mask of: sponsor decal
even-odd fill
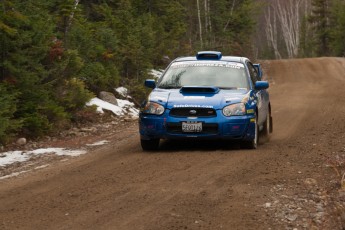
[[[213,108],[213,106],[211,105],[199,105],[183,104],[176,104],[178,105],[173,105],[174,108]]]
[[[254,109],[248,109],[247,112],[247,114],[254,114]]]
[[[255,123],[256,121],[256,119],[255,118],[251,118],[250,121],[251,123]]]
[[[244,68],[244,65],[241,63],[173,63],[171,66],[171,68],[178,68],[195,67],[221,67],[228,68],[239,69]]]

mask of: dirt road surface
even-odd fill
[[[340,189],[340,178],[336,171],[341,172],[341,158],[345,153],[345,60],[340,58],[319,58],[264,62],[265,73],[271,85],[270,90],[274,123],[274,132],[269,142],[260,145],[257,150],[242,150],[226,143],[206,142],[162,142],[160,152],[150,153],[143,153],[140,146],[137,126],[135,122],[114,138],[112,143],[84,156],[64,162],[57,162],[54,166],[13,178],[0,181],[0,229],[150,229],[154,230],[169,229],[345,229],[344,207],[345,195]]]

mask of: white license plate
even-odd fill
[[[202,132],[202,122],[182,122],[182,131],[185,132]]]

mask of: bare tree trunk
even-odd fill
[[[233,0],[232,2],[232,6],[230,12],[230,16],[234,15],[233,14],[234,8],[235,8],[236,0]],[[224,33],[225,32],[230,22],[230,19],[228,19],[226,24],[223,29]]]
[[[207,18],[208,16],[209,30],[211,33],[212,31],[212,26],[210,12],[210,1],[208,0],[207,3],[208,13]]]
[[[278,1],[274,8],[281,26],[282,30],[282,34],[286,47],[289,58],[295,58],[298,54],[300,35],[300,24],[301,26],[300,17],[300,7],[303,0],[289,0],[284,2]]]
[[[205,34],[209,33],[208,32],[208,10],[207,6],[208,0],[204,0],[204,5],[205,19]]]
[[[276,60],[277,59],[281,59],[281,57],[280,53],[278,49],[278,41],[277,43],[278,35],[277,37],[276,16],[274,12],[273,15],[273,21],[272,23],[271,14],[271,8],[268,8],[268,10],[265,15],[266,22],[266,26],[265,30],[268,43],[269,47],[272,47],[275,55]]]
[[[198,14],[199,30],[200,42],[201,48],[203,48],[203,44],[202,29],[201,16],[200,11],[200,7],[199,0],[197,0],[197,10]]]

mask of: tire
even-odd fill
[[[242,148],[251,149],[257,149],[257,147],[259,140],[259,132],[258,121],[257,123],[258,119],[256,113],[255,115],[256,119],[255,120],[255,136],[253,140],[249,141],[243,141],[241,146]]]
[[[155,139],[145,140],[141,139],[141,146],[144,151],[151,151],[158,150],[159,144],[160,139]]]
[[[269,112],[267,115],[266,120],[263,125],[263,130],[261,132],[261,136],[265,142],[269,141],[270,135],[271,132],[272,134],[273,128],[272,123],[272,119],[270,111]]]
[[[270,128],[269,132],[272,133],[273,133],[273,119],[270,113]]]

